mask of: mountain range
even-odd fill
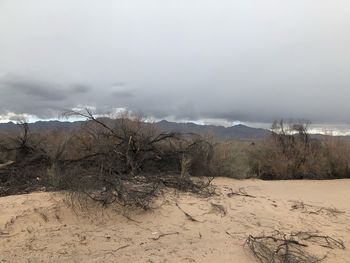
[[[260,128],[254,128],[239,124],[229,127],[210,125],[201,125],[193,123],[183,123],[171,122],[164,120],[157,122],[154,124],[161,130],[165,132],[197,133],[200,134],[211,134],[220,138],[225,139],[236,139],[240,140],[259,139],[263,138],[269,134],[269,130]],[[41,121],[30,123],[30,130],[34,131],[53,130],[51,129],[62,130],[70,130],[79,127],[84,122],[82,121],[69,122],[65,121],[56,121]],[[0,123],[0,131],[13,132],[18,130],[18,125],[12,122],[6,123]]]

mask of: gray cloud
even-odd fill
[[[114,91],[111,93],[115,96],[119,98],[132,98],[134,96],[133,92],[124,90],[119,90],[121,91]]]
[[[7,98],[6,93],[11,93],[17,96],[31,97],[34,99],[38,99],[48,101],[60,101],[65,100],[67,96],[64,92],[61,87],[57,85],[53,85],[47,82],[29,79],[14,75],[7,75],[0,79],[1,92],[3,98]]]
[[[70,89],[71,92],[74,93],[78,93],[83,94],[88,93],[91,89],[91,87],[87,85],[83,84],[74,84]]]
[[[15,118],[16,119],[24,114],[34,115],[41,118],[48,118],[57,117],[59,112],[64,108],[71,108],[77,105],[80,98],[87,96],[90,89],[91,88],[84,84],[64,85],[60,85],[56,83],[17,75],[6,75],[0,78],[0,96],[1,100],[0,109],[0,114],[12,113],[9,119]]]
[[[114,82],[114,84],[113,82],[111,86],[114,87],[123,87],[127,86],[127,83],[123,82]]]
[[[350,51],[350,36],[347,32],[350,26],[350,2],[343,0],[288,0],[284,1],[270,0],[261,1],[229,0],[179,0],[172,3],[160,0],[110,1],[103,2],[58,0],[33,0],[27,3],[17,0],[5,0],[0,2],[0,114],[11,112],[18,114],[28,113],[43,118],[56,116],[61,109],[90,104],[103,112],[118,107],[124,107],[147,116],[178,119],[221,119],[229,121],[270,122],[279,118],[307,118],[316,123],[339,123],[350,124]]]

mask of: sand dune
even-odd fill
[[[271,181],[249,180],[241,181],[230,179],[218,178],[214,181],[218,194],[206,199],[189,194],[170,191],[156,201],[152,211],[126,211],[117,207],[102,208],[92,204],[84,204],[84,210],[65,193],[38,193],[0,198],[0,262],[243,262],[256,262],[244,244],[248,234],[257,235],[277,230],[285,232],[298,231],[311,231],[321,233],[343,240],[346,250],[320,247],[315,253],[319,255],[328,255],[324,262],[350,262],[350,180],[318,181]],[[231,194],[240,190],[250,196]]]

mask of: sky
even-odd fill
[[[94,108],[97,113],[110,113],[122,108],[149,118],[181,121],[188,120],[215,124],[248,123],[266,125],[277,119],[307,119],[321,127],[350,126],[350,2],[346,0],[190,0],[33,0],[0,0],[0,121],[12,120],[22,116],[34,119],[56,119],[64,109]]]

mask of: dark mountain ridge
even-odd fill
[[[211,125],[201,125],[189,122],[190,123],[183,123],[171,122],[164,120],[157,122],[154,124],[161,130],[165,132],[175,132],[190,133],[207,134],[211,134],[220,138],[225,139],[237,139],[241,140],[252,139],[261,139],[270,133],[267,129],[255,128],[250,127],[243,125],[237,125],[230,127],[219,126]],[[73,122],[63,121],[53,120],[55,121],[40,121],[29,124],[31,131],[58,130],[62,130],[67,131],[79,127],[85,122],[81,121],[77,121]],[[13,132],[18,131],[18,125],[13,122],[9,122],[7,123],[0,123],[0,132]]]
[[[219,138],[224,139],[249,140],[259,140],[264,138],[271,133],[268,129],[259,128],[255,128],[240,124],[229,127],[210,125],[201,125],[190,122],[186,123],[180,123],[163,120],[155,123],[155,125],[161,130],[165,132],[171,132],[192,133],[213,135]],[[35,132],[40,131],[52,130],[65,131],[69,131],[80,127],[85,121],[76,121],[72,122],[66,121],[50,120],[52,121],[39,121],[29,124],[31,130]],[[6,123],[0,123],[0,132],[15,132],[20,130],[17,124],[13,122]],[[316,134],[312,134],[311,137],[317,139],[321,139],[331,135]],[[332,136],[341,138],[347,141],[350,141],[350,136]]]

